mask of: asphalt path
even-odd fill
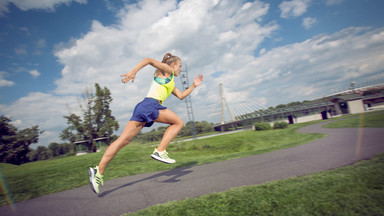
[[[323,171],[329,170],[352,164],[360,160],[369,159],[384,151],[384,128],[362,128],[328,129],[320,127],[328,122],[322,123],[299,129],[301,133],[326,133],[328,137],[302,145],[265,154],[195,166],[191,163],[189,167],[178,168],[166,171],[143,174],[115,179],[106,182],[99,195],[94,194],[88,185],[78,188],[52,194],[22,202],[16,203],[13,209],[9,206],[0,207],[0,215],[36,215],[40,216],[49,215],[63,216],[72,215],[119,215],[135,211],[159,204],[174,200],[196,197],[206,194],[228,190],[232,188],[247,185],[256,185],[271,181]],[[84,171],[84,178],[88,178],[86,169]]]

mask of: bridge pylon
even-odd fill
[[[223,86],[223,85],[221,82],[219,86],[221,97],[221,124],[224,124],[224,105],[226,105],[228,111],[232,121],[235,121],[235,119],[229,107],[226,99],[224,95]]]

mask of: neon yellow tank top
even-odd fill
[[[167,97],[171,94],[175,86],[174,77],[174,73],[172,70],[172,75],[168,78],[164,78],[154,77],[153,82],[152,80],[151,86],[146,97],[155,98],[153,99],[159,100],[163,105],[163,103]]]

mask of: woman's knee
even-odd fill
[[[175,125],[180,129],[184,126],[184,122],[181,118],[177,118],[179,119],[175,122],[174,126]]]
[[[133,138],[137,135],[144,126],[145,122],[139,122],[129,121],[125,128],[123,132],[120,136],[116,141],[118,142],[118,145],[123,147],[129,144]]]

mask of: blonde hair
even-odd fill
[[[175,62],[179,61],[181,62],[180,58],[171,54],[172,53],[166,53],[163,58],[162,61],[162,63],[166,63],[167,65],[171,66],[172,63],[177,63]],[[156,76],[158,73],[162,73],[164,76],[164,72],[158,69],[157,69],[155,73]]]

